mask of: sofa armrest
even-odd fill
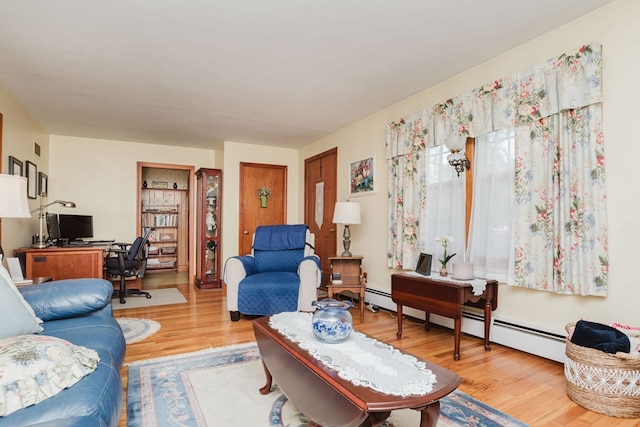
[[[255,260],[253,256],[235,256],[227,259],[225,263],[223,274],[223,280],[227,288],[227,307],[229,311],[238,311],[238,292],[239,284],[245,277],[256,273],[257,270]]]
[[[301,262],[298,271],[300,278],[300,284],[298,304],[298,309],[301,311],[315,311],[311,304],[313,301],[317,300],[317,289],[321,283],[321,276],[322,272],[320,266],[320,258],[316,255],[311,255],[304,258]]]
[[[37,317],[45,321],[81,316],[101,309],[110,304],[114,286],[108,281],[102,279],[84,278],[82,279],[69,279],[43,283],[19,288],[20,292],[33,309]]]

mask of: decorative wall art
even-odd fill
[[[366,159],[351,163],[349,169],[350,196],[361,196],[375,194],[374,189],[375,163],[375,155]]]
[[[38,194],[40,194],[45,197],[48,195],[48,175],[44,174],[43,172],[39,172],[38,177],[39,177],[38,182],[39,182],[38,187]]]
[[[28,198],[33,199],[37,199],[38,183],[38,179],[37,166],[33,163],[29,161],[26,161],[26,174],[28,181],[27,190],[27,194]]]
[[[9,156],[9,160],[8,164],[9,172],[10,175],[14,175],[23,176],[23,162],[19,160],[12,156]]]

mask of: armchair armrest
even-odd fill
[[[298,269],[298,273],[300,277],[300,285],[298,303],[299,310],[304,311],[315,311],[311,304],[311,303],[317,299],[317,289],[321,283],[321,275],[320,260],[317,255],[310,255],[303,258]]]
[[[239,284],[245,277],[256,273],[257,270],[255,260],[252,256],[233,256],[226,260],[223,272],[223,280],[227,288],[227,307],[229,311],[238,311],[238,290]]]
[[[33,309],[37,317],[45,321],[74,317],[100,310],[110,304],[114,286],[108,281],[101,279],[84,278],[86,279],[69,279],[50,282],[19,288],[20,292]]]

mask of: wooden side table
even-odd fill
[[[366,283],[366,273],[362,273],[362,256],[354,256],[348,257],[336,256],[334,257],[329,257],[332,277],[327,286],[328,294],[328,298],[333,298],[333,295],[345,291],[349,291],[359,295],[359,300],[360,320],[364,322],[364,311]]]

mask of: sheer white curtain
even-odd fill
[[[426,159],[427,187],[426,192],[424,225],[421,229],[424,239],[426,252],[434,254],[433,271],[439,271],[442,264],[434,261],[443,259],[443,249],[441,245],[435,243],[435,237],[448,236],[454,237],[448,248],[448,254],[457,254],[447,266],[451,272],[451,262],[462,261],[464,257],[465,243],[465,225],[466,181],[463,175],[458,177],[453,167],[449,165],[446,159],[449,152],[444,144],[428,149]]]
[[[474,265],[475,272],[478,277],[493,279],[503,282],[512,282],[513,276],[514,249],[513,230],[515,155],[514,129],[511,128],[476,137],[474,157],[474,188],[469,239],[469,259]]]

